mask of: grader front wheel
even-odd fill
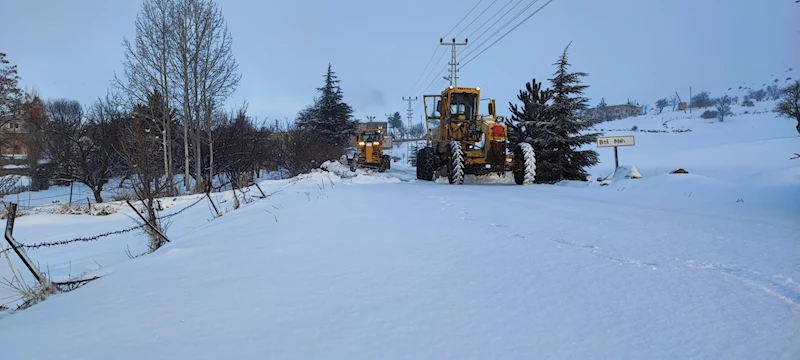
[[[464,178],[464,154],[460,142],[456,141],[452,141],[448,147],[447,158],[448,179],[450,184],[463,184]]]

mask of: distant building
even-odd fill
[[[591,119],[596,123],[607,121],[642,115],[644,114],[642,107],[634,104],[624,104],[620,105],[612,105],[601,107],[590,108],[583,111],[581,115],[585,118]]]
[[[0,118],[0,153],[5,157],[26,157],[28,153],[28,147],[26,139],[31,130],[31,124],[25,119],[15,116],[4,116]]]

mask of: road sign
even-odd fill
[[[630,146],[634,146],[635,144],[634,135],[626,135],[624,136],[611,136],[597,137],[597,147],[607,147]]]
[[[634,146],[635,144],[634,135],[626,135],[622,136],[613,136],[597,137],[597,148],[606,147],[614,147],[615,171],[619,166],[618,156],[618,152],[617,148],[620,146]]]

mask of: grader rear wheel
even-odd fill
[[[417,175],[417,179],[422,180],[429,181],[433,181],[434,175],[434,161],[431,147],[424,147],[426,148],[419,149],[417,153],[417,165],[416,169]]]
[[[534,183],[536,173],[535,156],[532,146],[527,143],[521,143],[515,148],[514,155],[514,167],[513,172],[516,185],[528,185]]]

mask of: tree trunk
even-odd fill
[[[101,204],[99,203],[103,203],[102,194],[101,196],[102,190],[102,186],[98,186],[100,187],[92,187],[91,189],[96,203]]]
[[[164,241],[158,233],[149,227],[145,226],[146,231],[149,236],[149,246],[150,252],[153,252],[160,248],[164,243]],[[162,231],[161,227],[158,221],[154,207],[154,200],[149,200],[145,202],[147,207],[147,221],[154,227],[160,231]]]
[[[201,127],[201,110],[199,98],[198,79],[198,71],[197,56],[195,56],[195,62],[193,68],[194,87],[195,125],[195,136],[194,140],[195,142],[194,151],[195,155],[196,191],[200,192],[204,190],[201,151],[201,138],[202,134]]]
[[[213,135],[211,131],[210,130],[206,133],[208,134],[209,148],[209,154],[210,158],[209,165],[209,179],[213,179],[214,170],[213,169],[214,162],[213,141]]]
[[[797,130],[800,135],[800,119],[798,119],[798,123],[796,127]]]
[[[189,138],[189,129],[191,125],[191,116],[189,116],[188,101],[188,88],[187,86],[185,95],[184,116],[184,182],[185,192],[188,193],[191,191],[190,186],[190,170],[189,163],[190,165]]]

